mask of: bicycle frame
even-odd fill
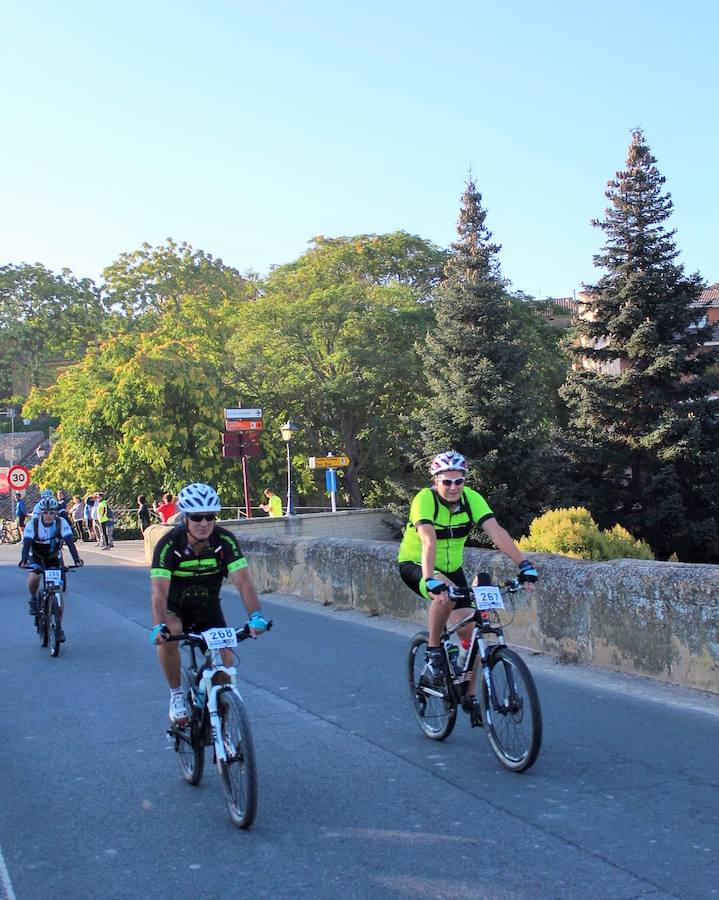
[[[486,685],[492,708],[496,708],[496,692],[489,663],[489,653],[495,647],[507,645],[501,622],[490,622],[488,613],[473,608],[470,613],[445,631],[442,637],[443,647],[445,641],[469,623],[475,623],[470,642],[470,646],[460,674],[454,674],[448,658],[446,662],[448,675],[447,688],[454,702],[459,704],[466,691],[478,658],[482,669],[482,677]],[[424,687],[425,693],[439,697],[443,696],[442,691]],[[489,645],[485,639],[486,634],[496,635],[496,643]],[[491,710],[487,707],[486,714],[489,724],[491,724]],[[509,591],[509,585],[502,585],[500,589]]]
[[[197,673],[194,687],[196,696],[195,704],[203,717],[207,711],[209,719],[215,757],[215,761],[227,761],[227,755],[221,737],[220,719],[218,703],[218,697],[223,691],[231,690],[242,700],[237,681],[237,668],[233,666],[226,666],[222,660],[221,651],[217,649],[204,651],[204,661],[198,671],[195,656],[195,646],[188,643],[191,656],[191,669]],[[217,673],[225,673],[231,681],[217,684],[212,681]]]

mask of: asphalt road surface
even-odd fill
[[[586,668],[560,666],[541,656],[526,656],[539,687],[546,735],[538,763],[522,776],[503,771],[492,754],[482,729],[471,729],[464,715],[446,743],[431,742],[420,733],[410,709],[404,673],[406,645],[415,627],[271,595],[262,598],[266,613],[276,621],[272,633],[241,645],[241,681],[254,732],[259,772],[259,811],[254,827],[244,833],[230,823],[209,750],[204,780],[197,788],[183,783],[165,736],[168,694],[149,641],[148,569],[96,551],[83,551],[88,564],[71,578],[65,627],[67,639],[57,660],[41,648],[27,613],[25,574],[17,568],[18,546],[0,546],[0,712],[0,898],[174,898],[481,898],[707,898],[717,895],[719,700],[713,696]],[[227,620],[240,626],[246,618],[236,594],[224,590]]]

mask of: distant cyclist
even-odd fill
[[[464,548],[473,524],[479,524],[495,546],[518,566],[520,582],[530,585],[537,580],[538,574],[532,563],[527,560],[508,533],[498,522],[484,497],[464,484],[469,470],[464,456],[452,450],[436,455],[430,466],[432,486],[421,489],[413,499],[407,524],[397,557],[402,580],[415,592],[429,601],[429,631],[426,666],[421,679],[429,686],[441,684],[443,677],[440,639],[447,622],[455,623],[465,616],[472,601],[461,599],[455,602],[449,598],[448,586],[468,587],[463,567]],[[470,713],[477,700],[472,693],[465,699],[465,707]],[[473,625],[461,629],[460,636],[470,638]]]
[[[181,522],[159,540],[154,552],[151,573],[152,641],[157,644],[159,661],[170,688],[170,720],[180,725],[187,721],[189,712],[181,685],[181,662],[178,643],[165,643],[170,635],[189,631],[198,632],[227,625],[219,602],[223,577],[227,574],[241,596],[249,617],[248,624],[253,637],[266,630],[267,624],[261,613],[258,595],[236,538],[230,531],[216,524],[216,518],[221,508],[220,499],[211,485],[194,483],[182,488],[176,502],[182,517]],[[231,653],[224,649],[223,654],[226,664],[231,664]]]
[[[40,564],[44,569],[61,567],[63,563],[62,558],[62,545],[67,545],[76,566],[82,566],[83,562],[80,558],[76,549],[73,531],[67,520],[58,515],[59,507],[57,501],[51,496],[38,501],[39,515],[30,519],[25,526],[21,555],[20,568],[26,568],[33,564]],[[32,616],[37,614],[36,595],[40,580],[40,574],[32,570],[28,576],[28,587],[30,594],[29,611]]]

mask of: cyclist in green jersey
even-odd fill
[[[430,686],[442,683],[442,658],[439,645],[442,633],[449,620],[452,624],[466,615],[465,610],[472,602],[463,598],[455,602],[448,595],[448,585],[454,585],[467,588],[468,584],[462,567],[464,550],[472,525],[479,524],[499,551],[518,565],[519,579],[530,591],[537,579],[537,570],[524,556],[509,534],[498,522],[485,498],[476,491],[465,486],[468,466],[464,456],[451,450],[437,455],[429,466],[433,486],[420,490],[412,501],[409,518],[397,557],[402,580],[416,593],[430,601],[427,663],[422,678]],[[460,633],[460,637],[471,637],[472,625],[467,625]],[[470,693],[465,702],[470,711],[477,699]]]

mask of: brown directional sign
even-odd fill
[[[223,432],[222,439],[223,446],[230,447],[237,447],[241,445],[243,436],[240,432]]]
[[[249,419],[243,420],[225,419],[225,427],[226,431],[231,432],[260,431],[263,427],[263,423],[261,419]]]
[[[238,446],[228,445],[223,445],[222,450],[222,456],[225,458],[240,458],[244,455],[242,447]]]
[[[246,457],[257,457],[262,455],[262,450],[259,444],[246,444],[241,447],[241,453]]]

